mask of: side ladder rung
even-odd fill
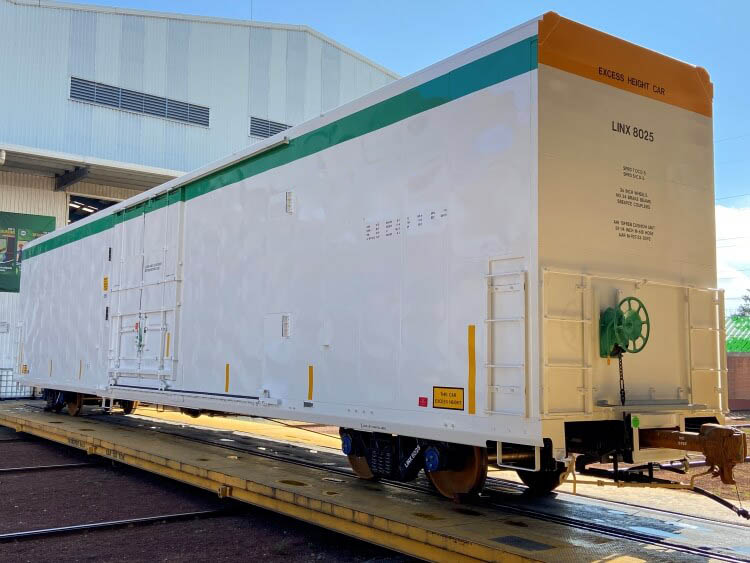
[[[520,386],[515,386],[493,385],[488,385],[488,389],[491,393],[514,394],[519,393],[521,389]]]
[[[570,317],[565,317],[545,316],[544,319],[545,320],[560,322],[582,323],[589,324],[593,321],[590,319],[585,319]]]
[[[490,319],[485,319],[486,324],[487,323],[491,323],[510,322],[517,322],[522,321],[526,318],[522,316],[520,317],[502,317]]]

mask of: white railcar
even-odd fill
[[[340,425],[346,452],[359,475],[409,479],[424,466],[443,494],[472,493],[483,483],[487,460],[519,469],[527,483],[548,490],[572,454],[637,462],[680,458],[685,452],[639,444],[642,429],[690,429],[712,421],[722,423],[727,406],[723,330],[723,296],[716,283],[712,134],[712,86],[705,71],[586,28],[550,13],[232,156],[163,185],[28,244],[24,254],[21,292],[24,324],[18,371],[22,383],[60,391],[74,413],[88,395],[203,410],[251,414]]]

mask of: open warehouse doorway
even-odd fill
[[[68,219],[67,223],[70,224],[87,217],[97,212],[107,208],[119,202],[121,200],[113,199],[105,199],[88,196],[74,194],[70,194],[68,205]]]

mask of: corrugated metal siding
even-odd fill
[[[58,229],[67,223],[67,194],[63,192],[54,192],[54,178],[12,172],[0,172],[0,211],[55,216]]]
[[[16,4],[0,0],[0,44],[3,54],[3,86],[0,90],[0,142],[179,170],[191,170],[243,148],[254,140],[248,137],[247,118],[253,116],[294,125],[311,118],[362,95],[394,79],[387,73],[307,31],[239,24],[90,11],[68,6]],[[207,106],[211,111],[210,129],[69,100],[69,87],[71,76]]]
[[[0,172],[0,211],[55,216],[58,229],[67,223],[67,197],[65,193],[53,191],[54,179],[32,175],[10,172]],[[8,322],[10,327],[10,333],[0,333],[0,368],[11,368],[15,366],[17,327],[19,321],[18,294],[0,292],[0,322]]]

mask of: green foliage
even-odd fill
[[[727,331],[726,348],[728,353],[750,353],[750,314],[746,315],[738,314],[727,319]]]
[[[748,293],[742,297],[742,304],[738,308],[737,315],[745,317],[750,317],[750,290],[748,290]]]

